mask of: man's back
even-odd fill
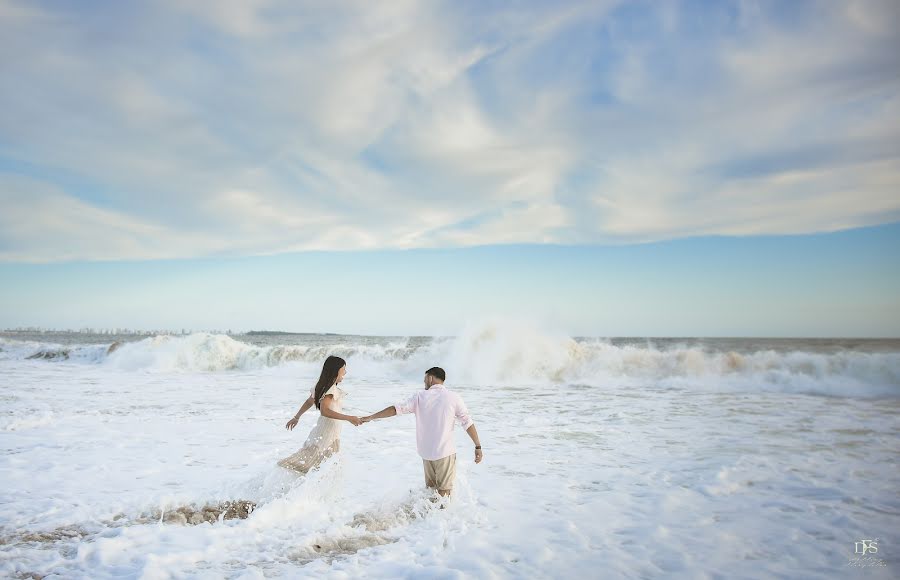
[[[395,405],[398,414],[412,413],[416,415],[417,450],[423,459],[436,460],[456,453],[453,437],[453,423],[456,419],[465,430],[473,424],[462,398],[441,384],[436,384],[425,390],[418,391],[405,402]]]

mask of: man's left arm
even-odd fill
[[[475,463],[480,463],[483,458],[483,453],[480,442],[479,437],[475,426],[473,422],[466,430],[466,432],[470,437],[473,441],[475,445]]]

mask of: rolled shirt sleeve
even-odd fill
[[[394,404],[398,416],[399,415],[414,413],[416,412],[418,398],[417,394],[414,394],[406,400],[402,402]]]
[[[457,402],[455,412],[455,416],[458,423],[465,429],[467,429],[475,423],[471,418],[464,402],[461,397],[457,396]]]

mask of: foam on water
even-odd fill
[[[600,340],[579,340],[526,328],[483,325],[442,340],[315,338],[321,344],[267,345],[204,334],[137,341],[98,357],[26,358],[50,342],[21,346],[5,340],[0,366],[0,576],[56,575],[65,578],[168,577],[594,577],[599,573],[616,578],[896,577],[898,569],[900,397],[868,397],[876,385],[896,386],[896,355],[888,351],[727,349],[691,344],[616,344]],[[374,412],[420,388],[422,369],[440,363],[450,374],[449,385],[465,398],[485,445],[485,462],[475,466],[467,437],[457,430],[458,472],[454,499],[443,510],[425,495],[410,416],[343,428],[340,453],[305,477],[276,467],[275,461],[300,447],[316,418],[314,410],[291,433],[283,428],[317,378],[321,361],[272,353],[304,353],[333,343],[348,359],[346,410],[352,414]],[[848,566],[856,541],[878,538],[883,567],[856,570]],[[801,379],[809,384],[809,393],[796,389]],[[89,345],[55,345],[76,351]],[[841,396],[820,396],[835,387]]]
[[[686,341],[659,345],[648,339],[644,344],[614,344],[608,339],[575,339],[506,321],[467,326],[455,337],[418,340],[403,338],[374,340],[367,337],[319,337],[308,344],[255,345],[229,336],[199,333],[183,336],[156,336],[125,344],[61,345],[0,339],[3,357],[51,362],[70,361],[102,365],[128,371],[249,371],[278,366],[314,368],[330,354],[353,360],[355,370],[365,374],[416,378],[437,359],[454,370],[457,381],[490,384],[582,384],[596,386],[630,384],[638,386],[651,382],[666,388],[714,390],[720,389],[819,394],[835,396],[900,396],[900,347],[879,353],[847,349],[819,352],[797,346],[787,349],[766,348],[740,352],[710,343],[700,345]]]

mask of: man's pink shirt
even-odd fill
[[[416,432],[418,453],[423,459],[430,460],[441,459],[456,453],[453,435],[453,425],[455,419],[465,430],[474,424],[461,397],[440,384],[436,384],[428,389],[418,391],[405,402],[394,405],[398,415],[412,413],[416,414]]]

